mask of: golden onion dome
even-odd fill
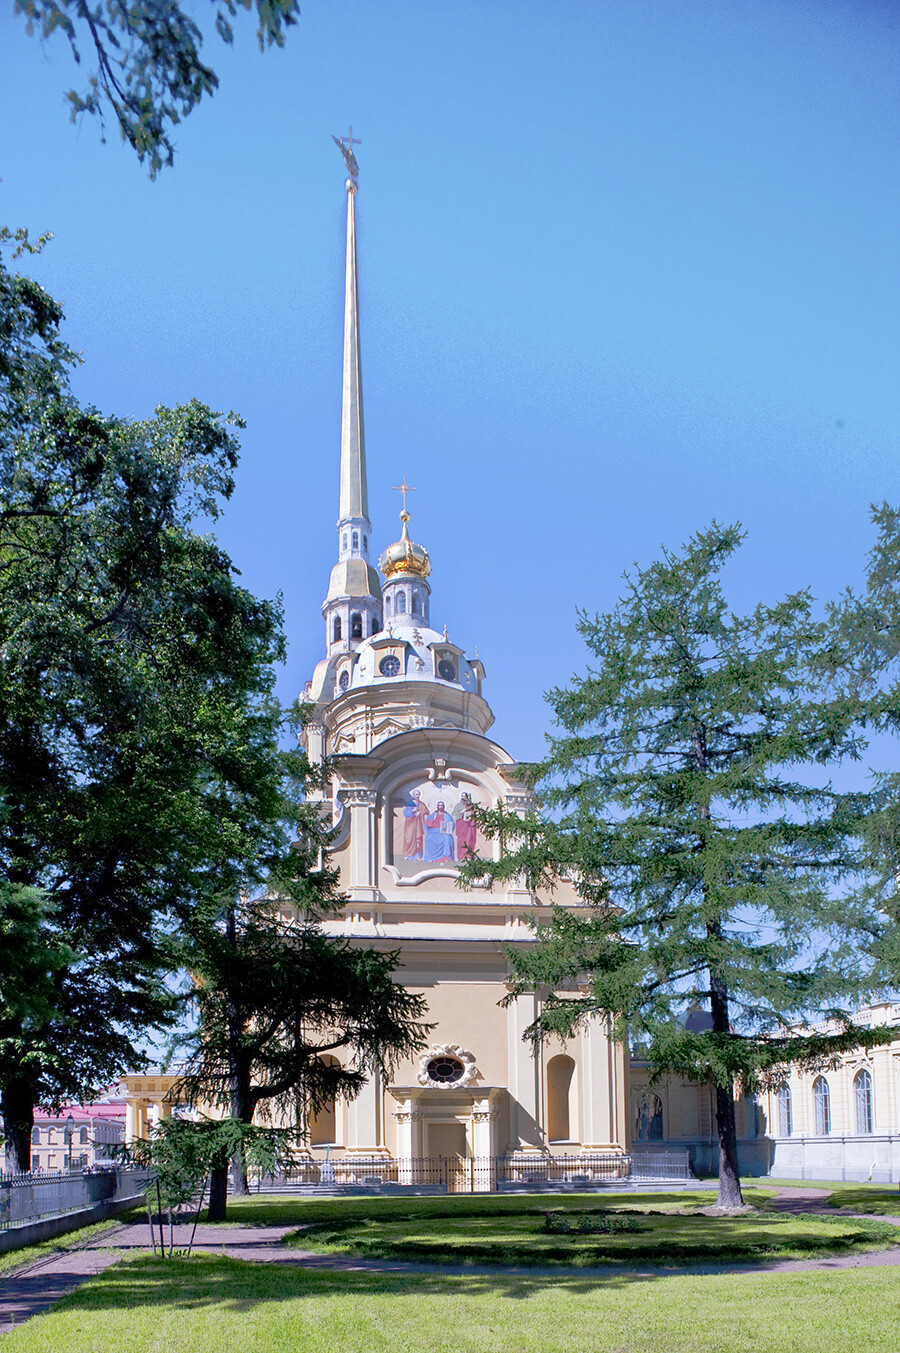
[[[420,545],[410,540],[407,528],[409,513],[404,509],[400,515],[403,526],[400,540],[386,548],[379,559],[379,566],[384,577],[388,579],[400,574],[411,574],[424,578],[428,576],[431,566],[427,551]]]

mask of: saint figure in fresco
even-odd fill
[[[426,807],[421,801],[420,791],[415,789],[410,792],[408,800],[403,809],[403,854],[406,859],[421,859],[423,854],[424,830],[424,823],[427,813]]]
[[[437,804],[435,813],[425,819],[424,859],[432,862],[447,863],[454,863],[455,855],[454,820],[442,801]]]
[[[454,812],[456,837],[456,856],[459,862],[475,855],[476,833],[476,826],[473,816],[474,805],[468,792],[462,792],[460,800]]]

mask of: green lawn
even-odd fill
[[[450,1264],[493,1264],[515,1266],[632,1266],[754,1262],[774,1258],[797,1258],[900,1245],[900,1229],[883,1221],[808,1214],[792,1215],[764,1210],[734,1217],[709,1217],[694,1209],[710,1203],[708,1194],[603,1198],[493,1197],[463,1196],[447,1199],[357,1199],[317,1204],[304,1212],[302,1227],[287,1242],[301,1248],[367,1258]],[[610,1218],[610,1234],[594,1234],[598,1218]],[[565,1217],[585,1219],[564,1235]]]
[[[417,1275],[312,1272],[197,1255],[188,1261],[139,1260],[115,1266],[3,1340],[3,1353],[45,1353],[56,1348],[83,1353],[109,1353],[117,1349],[148,1353],[317,1353],[333,1348],[344,1353],[595,1353],[821,1353],[824,1348],[846,1347],[870,1353],[897,1353],[900,1322],[900,1291],[893,1268],[764,1275],[674,1276],[638,1280],[623,1274],[601,1281],[558,1274],[552,1277]]]
[[[318,1199],[294,1196],[254,1195],[244,1198],[228,1198],[226,1224],[293,1225],[337,1222],[356,1217],[388,1218],[402,1216],[415,1219],[527,1214],[559,1207],[582,1210],[608,1207],[636,1209],[648,1206],[658,1210],[676,1211],[688,1206],[709,1206],[715,1201],[715,1188],[699,1188],[695,1190],[652,1193],[623,1192],[581,1195],[517,1194],[457,1194],[415,1197],[387,1196],[354,1196]],[[775,1190],[755,1187],[744,1192],[755,1205],[774,1195]]]
[[[900,1191],[896,1186],[890,1187],[865,1184],[841,1184],[835,1186],[834,1190],[827,1200],[827,1207],[875,1215],[900,1216]]]

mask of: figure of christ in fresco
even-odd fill
[[[462,861],[475,855],[476,833],[476,826],[473,816],[473,804],[469,793],[463,792],[454,814],[455,818],[456,844],[456,859]]]
[[[424,824],[427,813],[426,807],[421,801],[420,791],[415,789],[410,792],[408,800],[403,809],[403,853],[406,859],[421,859],[423,855],[424,833]]]
[[[454,820],[442,801],[437,804],[434,814],[425,819],[424,857],[427,861],[442,863],[453,863],[455,858]]]

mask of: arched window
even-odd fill
[[[353,550],[358,550],[359,546],[359,535],[358,531],[353,531],[352,536],[352,546]]]
[[[813,1083],[814,1115],[815,1119],[815,1134],[820,1136],[829,1135],[831,1126],[830,1105],[830,1091],[827,1081],[823,1076],[819,1076]]]
[[[366,552],[368,548],[368,542],[367,537],[364,533],[363,538],[363,548]]]
[[[87,1127],[82,1127],[80,1130],[80,1144],[88,1144],[89,1140],[89,1131]]]
[[[418,595],[415,593],[413,593],[411,599],[411,614],[417,614],[419,609],[418,599]]]
[[[391,614],[391,598],[389,595],[384,598],[385,612],[386,616]]]
[[[397,606],[396,608],[398,613],[406,613],[406,595],[401,591],[397,596]]]
[[[361,639],[363,636],[362,621],[362,615],[358,612],[351,613],[351,631],[350,635],[351,639]]]
[[[341,619],[338,615],[334,620],[333,625],[333,641],[336,642],[340,641],[342,637],[342,628]]]
[[[858,1134],[870,1134],[874,1131],[873,1118],[873,1095],[872,1078],[868,1070],[862,1069],[857,1074],[854,1079],[855,1104],[856,1108],[856,1130]]]
[[[572,1130],[576,1119],[577,1107],[575,1100],[575,1062],[570,1056],[558,1055],[550,1059],[547,1066],[547,1123],[548,1137],[550,1141],[573,1141]]]
[[[370,634],[374,636],[381,631],[381,622],[379,617],[373,615],[371,622]]]
[[[792,1105],[791,1092],[788,1085],[781,1085],[776,1092],[776,1100],[778,1108],[778,1130],[780,1136],[787,1137],[792,1135]]]
[[[663,1112],[661,1099],[654,1093],[646,1091],[637,1099],[635,1116],[634,1133],[635,1140],[640,1142],[657,1141],[663,1140]]]
[[[311,1146],[337,1145],[337,1116],[335,1099],[331,1098],[309,1117],[309,1141]],[[328,1066],[340,1067],[340,1062],[334,1056],[324,1055],[319,1060]]]
[[[32,1130],[31,1140],[33,1145],[40,1145],[40,1130],[38,1127],[34,1127]]]

